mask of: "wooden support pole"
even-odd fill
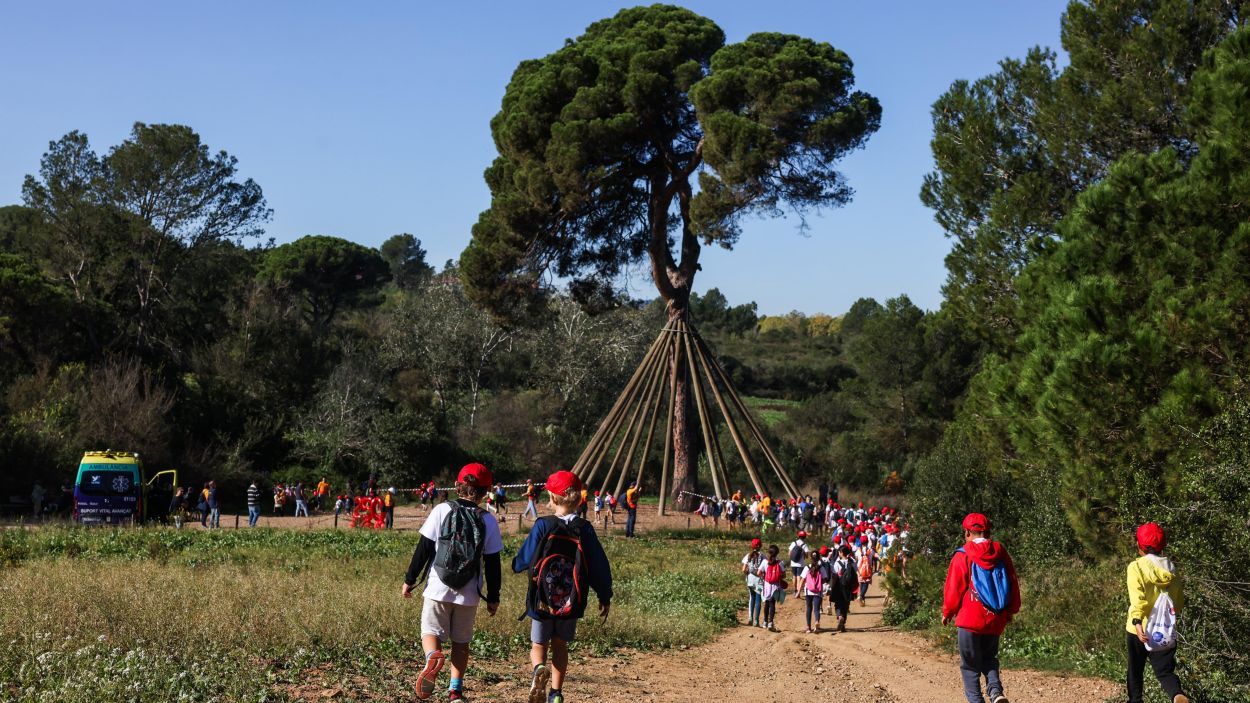
[[[636,485],[641,485],[647,458],[651,448],[655,430],[659,415],[659,408],[663,402],[666,377],[666,369],[661,368],[655,389],[655,396],[653,400],[649,400],[650,412],[647,435],[642,445],[642,450],[639,457],[637,474],[635,479]]]
[[[603,460],[607,456],[627,414],[635,399],[643,389],[640,380],[650,378],[650,374],[662,369],[663,355],[659,353],[650,354],[631,380],[631,384],[618,400],[618,412],[609,416],[601,426],[602,432],[596,440],[592,439],[593,450],[589,447],[590,452],[582,469],[584,483],[589,484],[594,481]],[[661,337],[667,342],[672,333],[664,332]],[[605,477],[605,489],[607,480]]]
[[[608,414],[601,423],[574,465],[573,472],[581,477],[587,466],[593,452],[597,450],[604,436],[626,404],[626,399],[630,396],[635,385],[641,377],[662,344],[671,334],[666,330],[661,330],[660,334],[655,339],[624,389],[615,402]]]
[[[706,347],[702,340],[698,340],[699,344],[704,344],[703,350],[711,360],[718,375],[723,381],[732,402],[742,415],[753,437],[760,446],[782,485],[784,490],[790,492],[792,496],[797,496],[799,491],[769,446],[762,432],[730,381],[727,373]]]
[[[669,380],[668,387],[668,409],[666,425],[665,442],[663,451],[660,478],[659,503],[658,513],[661,517],[666,515],[666,510],[668,490],[668,479],[671,468],[670,462],[674,425],[676,374],[679,367],[680,346],[673,344],[670,348],[670,356],[667,360]]]
[[[645,400],[653,384],[657,382],[657,377],[662,378],[662,355],[657,355],[642,384],[639,387],[639,393],[631,402],[632,410],[630,414],[628,423],[621,424],[618,428],[613,431],[613,435],[620,433],[620,440],[613,455],[613,459],[602,479],[602,491],[610,491],[609,487],[617,473],[622,458],[626,458],[626,466],[630,455],[626,450],[626,445],[630,440],[631,434],[636,434],[634,429],[642,417],[645,405]],[[620,494],[619,486],[612,494]],[[602,456],[606,458],[606,453]]]
[[[704,399],[701,380],[697,373],[688,330],[683,326],[681,336],[685,349],[690,377],[690,384],[693,388],[704,444],[704,452],[707,457],[712,477],[715,493],[718,496],[722,495],[720,480],[715,463],[715,457],[712,451],[712,441],[710,433],[710,423]]]
[[[621,467],[620,475],[613,495],[620,493],[629,474],[629,470],[642,432],[642,428],[646,425],[646,417],[652,413],[652,405],[655,401],[655,393],[663,383],[664,375],[662,366],[657,363],[655,372],[649,379],[643,402],[638,405],[638,424],[630,428],[632,435],[628,451],[623,454],[625,460]],[[643,451],[645,457],[646,449],[645,445]],[[615,459],[613,464],[615,468]]]
[[[697,344],[696,349],[716,401],[724,417],[731,436],[748,473],[751,479],[756,494],[762,495],[765,491],[754,462],[725,402],[716,382],[713,371],[707,357],[706,351],[701,344]]]

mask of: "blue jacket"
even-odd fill
[[[585,520],[577,518],[581,523],[581,543],[589,585],[596,593],[601,604],[610,603],[613,595],[611,569],[609,562],[592,524]],[[541,544],[554,527],[554,515],[537,520],[531,529],[527,538],[512,561],[512,568],[515,573],[527,572]],[[539,618],[538,614],[527,609],[527,615],[533,618]]]

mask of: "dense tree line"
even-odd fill
[[[983,359],[942,438],[917,465],[910,491],[923,545],[943,552],[957,540],[958,516],[970,509],[994,513],[1002,533],[1015,541],[1024,570],[1071,560],[1123,559],[1133,526],[1150,519],[1165,522],[1191,588],[1185,664],[1206,700],[1245,700],[1250,671],[1237,643],[1250,631],[1244,521],[1248,312],[1247,186],[1250,182],[1250,34],[1245,3],[1228,1],[1128,0],[1121,2],[1071,2],[1062,19],[1062,40],[1071,62],[1060,70],[1051,51],[1035,48],[1023,59],[1004,59],[998,72],[973,82],[959,81],[933,105],[935,169],[920,193],[953,241],[943,312],[980,343]]]
[[[128,139],[100,156],[78,131],[53,142],[23,189],[24,204],[0,208],[0,450],[6,458],[4,481],[10,493],[21,493],[34,478],[66,480],[83,450],[109,448],[139,451],[155,466],[181,468],[186,479],[311,478],[316,474],[355,479],[373,472],[401,485],[438,474],[470,455],[490,461],[505,477],[559,463],[575,452],[620,388],[659,325],[656,310],[623,302],[595,316],[562,295],[546,295],[540,313],[523,325],[505,327],[467,301],[454,264],[434,272],[417,237],[397,234],[376,250],[336,236],[308,236],[278,247],[261,239],[269,212],[260,185],[238,176],[236,159],[223,151],[214,153],[186,126],[137,124]]]

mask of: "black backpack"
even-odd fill
[[[814,507],[809,504],[804,507],[802,512],[802,516],[803,520],[808,521],[812,521],[814,514]]]
[[[854,564],[849,560],[847,560],[839,575],[838,583],[845,593],[849,593],[858,587],[858,575]]]
[[[796,543],[791,549],[789,554],[791,563],[801,563],[805,561],[806,557],[806,551],[803,545]]]
[[[433,566],[440,580],[448,587],[454,589],[462,588],[479,575],[485,536],[485,526],[481,508],[466,506],[456,500],[449,503],[451,509],[443,521],[440,529]]]
[[[540,519],[551,525],[550,530],[539,544],[529,568],[529,587],[527,593],[527,610],[538,615],[542,619],[570,619],[580,617],[585,611],[589,583],[585,558],[581,542],[583,519],[576,517],[567,521],[554,516],[546,516]]]
[[[821,575],[823,582],[827,584],[832,584],[834,575],[832,563],[827,561],[821,561],[818,566],[818,570]]]

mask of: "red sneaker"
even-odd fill
[[[436,688],[436,679],[445,662],[445,655],[440,651],[434,651],[427,656],[424,667],[417,680],[416,687],[416,693],[419,700],[426,700],[432,697]]]

